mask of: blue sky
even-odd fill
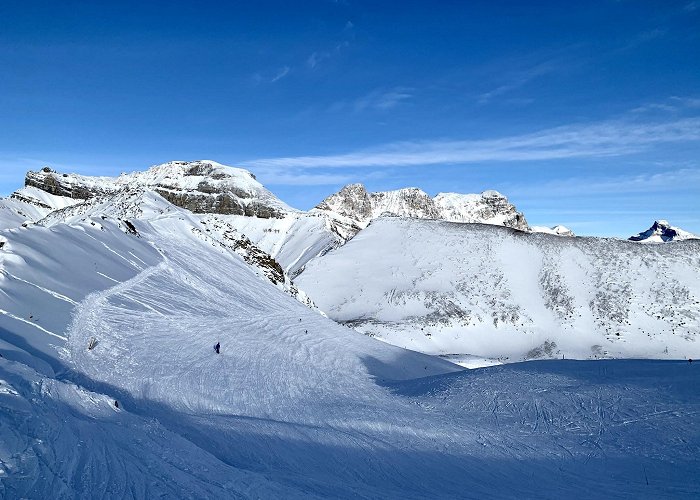
[[[0,193],[6,194],[23,184],[24,171],[49,165],[61,171],[110,175],[176,159],[209,159],[250,169],[267,186],[292,206],[307,209],[348,182],[363,182],[372,191],[417,186],[432,194],[443,191],[474,192],[495,188],[507,195],[534,225],[566,224],[579,234],[627,236],[647,228],[657,217],[700,234],[700,1],[490,2],[374,2],[340,1],[294,2],[1,2],[0,11]]]

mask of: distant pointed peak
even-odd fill
[[[631,241],[634,241],[648,243],[659,243],[691,239],[700,239],[698,236],[677,227],[672,226],[667,220],[661,219],[656,219],[650,228],[638,234],[627,238]]]

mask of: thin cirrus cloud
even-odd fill
[[[687,190],[700,188],[700,168],[683,168],[661,172],[612,176],[593,178],[574,177],[546,182],[507,185],[502,188],[507,191],[517,193],[521,200],[531,199],[540,200],[544,194],[549,198],[589,197],[599,195],[610,195],[673,192],[683,189]],[[585,186],[585,190],[581,190],[581,186]]]
[[[406,87],[395,87],[388,90],[380,89],[376,89],[353,100],[338,101],[332,104],[329,109],[330,112],[337,112],[350,110],[355,113],[359,113],[367,111],[386,111],[395,108],[401,104],[413,99],[413,89]]]
[[[270,83],[274,83],[280,80],[286,76],[290,73],[291,69],[289,66],[284,66],[271,78]]]
[[[482,93],[478,96],[477,103],[483,105],[491,103],[494,98],[507,94],[524,86],[530,82],[555,70],[555,65],[549,62],[539,64],[527,69],[511,74],[508,81],[487,92]]]
[[[356,100],[354,104],[355,111],[363,111],[367,109],[387,110],[395,107],[413,97],[410,89],[401,87],[397,87],[385,92],[381,91],[374,91]]]
[[[696,117],[663,122],[641,124],[628,121],[610,121],[592,124],[574,125],[552,128],[529,134],[483,140],[422,141],[392,143],[376,148],[336,155],[265,158],[241,162],[242,166],[273,168],[346,168],[465,164],[490,161],[511,162],[628,155],[648,150],[657,144],[679,142],[694,142],[700,140],[700,118]]]

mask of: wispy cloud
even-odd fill
[[[642,113],[658,111],[667,112],[677,112],[691,110],[698,108],[700,108],[700,98],[684,96],[671,96],[669,98],[655,102],[650,102],[637,107],[631,110],[632,113]]]
[[[700,189],[700,167],[696,168],[685,168],[652,173],[598,177],[572,177],[544,182],[508,185],[500,188],[507,192],[517,193],[521,200],[529,198],[540,200],[545,196],[549,198],[593,197],[609,195],[613,194],[617,196],[629,194],[660,193],[670,192],[689,191]]]
[[[640,33],[630,39],[623,45],[612,52],[615,54],[623,53],[630,50],[667,35],[668,29],[663,27],[657,27]]]
[[[289,75],[292,70],[291,66],[285,65],[273,72],[261,73],[259,72],[254,74],[252,77],[253,82],[257,85],[260,84],[268,84],[275,83]]]
[[[495,98],[520,88],[524,86],[528,83],[555,70],[556,65],[551,62],[546,62],[509,74],[506,78],[507,81],[497,86],[491,90],[483,93],[478,96],[478,103],[483,105],[490,103]]]
[[[700,118],[696,117],[656,123],[637,123],[629,121],[610,121],[599,123],[565,126],[543,130],[536,133],[482,140],[422,141],[392,143],[376,148],[335,155],[270,158],[246,161],[242,165],[252,167],[342,168],[375,167],[392,167],[449,164],[464,164],[494,161],[510,162],[627,155],[644,151],[662,143],[700,141]]]
[[[345,111],[350,110],[356,113],[373,110],[378,111],[384,111],[392,109],[405,102],[413,98],[413,89],[406,87],[395,87],[389,90],[383,89],[376,89],[368,93],[353,100],[337,101],[330,106],[329,110],[333,112]]]
[[[320,52],[314,51],[307,59],[307,66],[311,68],[311,69],[315,69],[322,61],[329,58],[331,55],[327,52]]]
[[[412,98],[411,89],[400,87],[396,87],[388,91],[384,91],[376,90],[358,99],[354,103],[354,110],[358,112],[368,109],[387,110],[395,107],[401,103]]]
[[[331,46],[329,46],[323,50],[318,50],[311,53],[306,60],[307,67],[314,71],[323,61],[339,56],[346,48],[350,46],[350,41],[355,39],[354,28],[354,24],[348,19],[340,33],[341,40],[336,42]]]
[[[271,83],[274,83],[280,80],[285,77],[290,73],[291,69],[289,66],[283,66],[270,80]]]
[[[669,99],[676,103],[680,106],[687,108],[700,108],[700,98],[694,97],[689,97],[673,96]]]
[[[284,169],[263,167],[255,169],[256,177],[262,181],[266,185],[319,186],[345,184],[361,180],[381,178],[385,176],[386,171],[365,171],[363,175],[359,176],[354,173],[341,173],[337,171],[326,172],[317,170],[308,170],[301,168],[286,168]]]

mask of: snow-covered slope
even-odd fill
[[[531,226],[530,229],[532,232],[550,234],[554,235],[571,237],[575,236],[572,230],[562,225],[557,225],[552,227],[540,226]]]
[[[4,229],[18,227],[25,223],[35,222],[41,219],[54,210],[61,209],[83,201],[61,196],[54,195],[32,186],[27,186],[16,191],[6,198],[0,198],[0,229]]]
[[[329,219],[318,214],[297,212],[289,213],[283,217],[266,219],[242,216],[214,214],[201,214],[200,218],[208,233],[220,238],[230,236],[249,239],[257,246],[269,254],[278,262],[287,274],[293,278],[299,274],[308,261],[342,244],[344,240],[333,230],[333,226]]]
[[[628,240],[646,243],[662,243],[674,241],[678,241],[692,239],[700,239],[700,237],[676,227],[671,226],[666,220],[656,220],[648,230],[642,232],[635,236],[631,236]]]
[[[433,354],[469,354],[494,358],[527,359],[543,357],[666,357],[671,358],[700,357],[700,241],[691,240],[671,246],[642,246],[621,240],[592,238],[564,238],[484,225],[469,225],[411,219],[383,218],[376,220],[344,246],[310,263],[297,282],[330,317],[395,345]]]
[[[194,229],[198,221],[153,193],[129,191],[109,199],[55,213],[43,224],[4,231],[2,305],[4,322],[0,328],[0,491],[2,498],[150,497],[267,498],[500,498],[571,495],[584,490],[592,497],[667,496],[692,497],[698,493],[697,370],[682,364],[627,362],[597,366],[573,363],[513,365],[466,373],[443,361],[384,344],[340,326],[303,305],[254,273],[234,252]],[[211,348],[218,340],[223,348],[219,356]],[[676,436],[683,436],[683,446],[673,444]]]
[[[24,191],[30,190],[56,200],[67,200],[68,203],[53,203],[34,212],[29,217],[11,210],[18,202],[13,199],[6,210],[0,210],[0,227],[16,227],[27,221],[39,220],[53,210],[88,200],[102,199],[128,189],[137,189],[154,191],[175,205],[199,215],[208,234],[228,241],[235,239],[240,245],[257,247],[275,259],[284,273],[293,276],[301,270],[307,261],[346,241],[334,229],[334,222],[316,213],[306,213],[291,208],[260,184],[251,173],[243,169],[225,166],[209,160],[187,162],[176,161],[154,166],[145,171],[125,173],[117,177],[97,177],[55,172],[48,167],[36,172],[29,172],[26,177]],[[0,201],[0,209],[5,208]]]

